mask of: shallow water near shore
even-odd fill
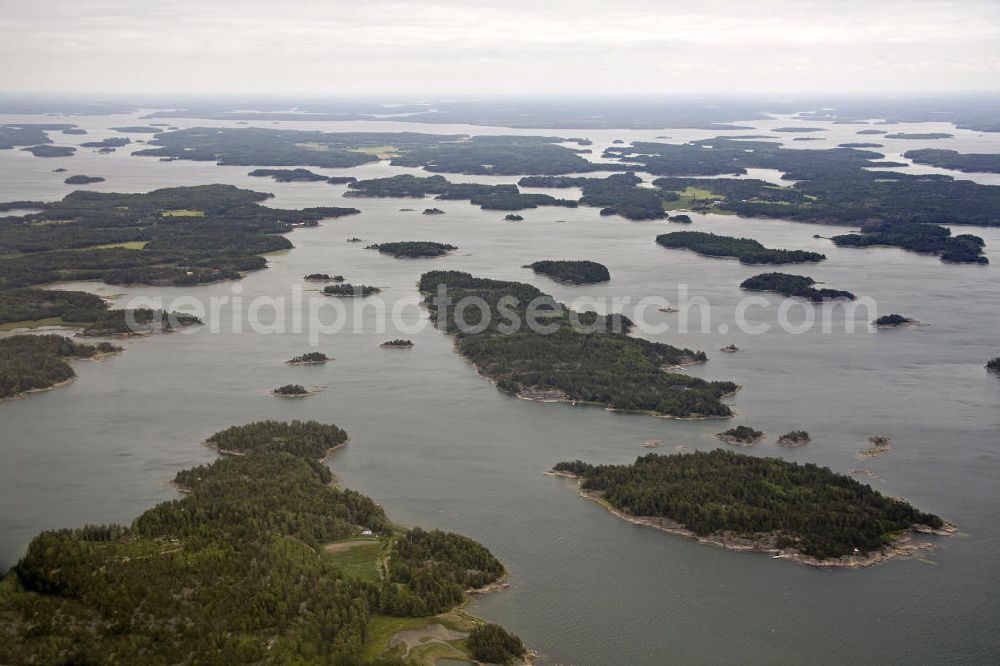
[[[839,249],[822,237],[844,232],[842,227],[695,214],[690,226],[599,217],[595,208],[526,210],[519,224],[461,201],[343,198],[344,186],[249,178],[249,168],[128,156],[139,144],[106,156],[83,150],[71,159],[40,159],[19,151],[0,151],[0,200],[54,199],[72,190],[62,178],[79,173],[108,178],[91,187],[101,191],[142,191],[165,186],[223,182],[274,193],[273,206],[355,205],[362,213],[289,233],[295,249],[269,256],[270,267],[239,282],[242,298],[290,296],[307,272],[342,274],[352,283],[380,286],[387,304],[414,298],[420,273],[440,268],[532,283],[567,303],[578,296],[676,299],[679,283],[710,303],[708,330],[677,334],[678,315],[649,310],[648,322],[672,324],[669,332],[640,335],[709,353],[709,363],[683,369],[694,376],[735,381],[744,388],[728,401],[737,413],[735,420],[681,421],[612,413],[601,408],[532,402],[503,395],[451,349],[451,339],[434,329],[376,332],[375,311],[348,312],[347,328],[310,347],[307,333],[197,332],[129,339],[118,357],[75,363],[79,379],[64,387],[0,404],[0,566],[11,566],[38,530],[131,519],[154,503],[177,496],[168,483],[177,471],[215,458],[200,442],[228,425],[262,419],[315,419],[338,424],[352,434],[351,444],[330,456],[329,464],[343,484],[374,497],[398,523],[458,531],[484,542],[511,569],[510,590],[476,597],[468,610],[517,632],[546,664],[633,664],[694,663],[993,662],[1000,649],[994,624],[1000,613],[1000,380],[982,367],[1000,352],[1000,229],[955,228],[984,237],[992,266],[945,265],[935,258],[887,248]],[[542,475],[561,460],[625,463],[648,453],[644,441],[664,440],[655,453],[723,447],[713,434],[742,423],[765,431],[766,441],[742,452],[826,465],[837,471],[870,470],[878,477],[859,479],[958,525],[962,535],[943,538],[924,556],[861,570],[826,571],[754,554],[729,552],[628,523],[577,495],[575,480]],[[879,314],[899,312],[929,325],[866,333],[866,311],[855,312],[856,333],[843,332],[844,311],[833,304],[800,306],[829,317],[834,331],[790,335],[775,326],[780,298],[769,294],[750,318],[773,326],[762,336],[740,333],[734,318],[741,280],[767,270],[658,247],[654,236],[681,228],[752,237],[767,245],[825,252],[826,262],[787,269],[876,300]],[[628,131],[536,131],[391,123],[285,123],[286,128],[539,134],[591,137],[595,156],[614,139],[678,141],[727,133],[688,130]],[[536,275],[521,266],[543,258],[599,260],[612,272],[609,283],[572,288]],[[70,284],[126,303],[129,297],[234,296],[234,282],[180,289]],[[432,260],[399,260],[363,249],[364,244],[395,240],[430,240],[458,245],[457,252]],[[983,137],[947,126],[955,140],[892,142],[893,148],[946,147],[975,152],[1000,152],[1000,135]],[[70,118],[92,131],[88,136],[53,136],[58,146],[96,140],[136,117]],[[830,128],[811,148],[870,139],[853,135],[862,125],[802,124]],[[327,388],[302,400],[280,400],[268,392],[288,382]],[[376,177],[406,172],[382,162],[350,170],[313,169],[322,173]],[[895,450],[874,460],[857,460],[872,434],[891,437]],[[812,443],[792,450],[775,444],[778,435],[797,428],[809,431]],[[335,359],[321,366],[287,366],[285,360],[314,349]],[[411,350],[383,350],[378,345],[396,336],[414,340]],[[898,124],[889,131],[938,132],[938,124]],[[454,182],[513,182],[517,178],[448,176]],[[426,311],[405,308],[410,324],[426,318]],[[423,205],[441,207],[446,215],[421,216]],[[723,355],[718,348],[733,343],[743,351]],[[181,127],[217,123],[180,120]],[[229,304],[220,318],[233,321]]]

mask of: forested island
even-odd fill
[[[369,245],[365,249],[372,249],[399,258],[424,258],[441,256],[457,249],[458,247],[448,244],[426,241],[403,241],[399,242],[391,242]]]
[[[380,348],[391,349],[408,349],[414,347],[414,343],[410,340],[397,338],[397,339],[388,340],[380,344]]]
[[[767,264],[814,263],[826,259],[825,255],[814,252],[799,250],[771,249],[765,247],[757,241],[749,238],[737,238],[718,235],[711,233],[691,231],[678,231],[656,236],[656,242],[666,248],[688,249],[705,256],[732,258],[738,258],[741,263],[752,265]]]
[[[184,495],[146,510],[129,525],[97,525],[43,532],[34,539],[17,565],[0,581],[0,663],[123,663],[134,664],[221,663],[402,664],[392,627],[415,629],[441,623],[458,634],[455,638],[414,649],[410,657],[478,659],[509,663],[523,655],[521,642],[464,614],[449,612],[462,604],[469,591],[497,583],[505,574],[503,565],[481,544],[458,534],[395,527],[375,501],[354,491],[336,486],[330,469],[317,461],[347,442],[347,434],[337,426],[312,422],[262,422],[230,428],[209,437],[208,443],[224,453],[217,461],[178,472],[174,482]]]
[[[312,273],[304,276],[303,280],[318,282],[343,282],[345,278],[341,275],[336,275],[332,276],[326,273]]]
[[[889,498],[851,478],[814,464],[801,464],[721,450],[664,456],[652,453],[638,458],[633,465],[592,465],[580,461],[558,463],[554,468],[555,473],[581,478],[582,496],[599,501],[621,518],[734,550],[762,551],[816,566],[866,566],[909,552],[906,542],[914,530],[946,534],[953,530],[936,515],[921,512],[902,500]]]
[[[269,177],[278,182],[305,182],[328,181],[329,177],[315,173],[307,169],[301,168],[294,169],[257,169],[248,173],[248,176],[255,177]]]
[[[328,285],[324,288],[322,293],[329,296],[364,297],[380,293],[381,289],[377,287],[365,285],[355,285],[348,283],[340,283],[342,284]]]
[[[788,448],[795,448],[806,445],[811,442],[811,438],[808,432],[801,430],[796,430],[783,434],[778,438],[777,443],[780,446]]]
[[[882,221],[863,224],[859,233],[834,236],[830,239],[838,246],[847,247],[892,246],[920,253],[939,255],[942,261],[949,263],[964,263],[987,264],[989,259],[983,255],[985,243],[981,237],[969,234],[952,236],[949,228],[934,224],[909,224]]]
[[[706,361],[706,354],[629,336],[630,321],[622,315],[601,316],[594,312],[580,313],[569,309],[529,284],[480,278],[458,271],[436,271],[423,274],[418,285],[437,328],[455,336],[455,349],[473,363],[481,375],[495,382],[500,390],[525,399],[598,405],[615,410],[681,418],[730,416],[730,409],[719,399],[739,389],[733,382],[704,380],[667,370],[673,366]],[[481,298],[489,305],[489,320],[478,308],[467,308],[462,314],[466,332],[487,324],[479,333],[463,332],[455,320],[453,308],[439,309],[435,296],[442,285],[454,303],[468,296]],[[549,330],[535,331],[525,324],[528,308],[547,315],[540,319]]]
[[[80,147],[93,148],[114,148],[123,147],[131,143],[131,139],[124,137],[111,137],[96,141],[82,142]]]
[[[63,280],[98,280],[111,284],[191,285],[227,279],[239,279],[243,272],[265,268],[267,260],[260,254],[293,247],[282,235],[297,226],[313,226],[323,219],[358,213],[357,209],[328,207],[287,210],[260,205],[270,195],[223,184],[161,189],[139,194],[102,193],[76,190],[61,200],[37,205],[42,210],[26,215],[0,218],[0,290]]]
[[[303,386],[298,384],[288,384],[275,388],[272,392],[275,396],[284,397],[304,397],[312,395],[315,392],[307,389]]]
[[[933,149],[919,149],[905,152],[902,156],[919,164],[925,164],[941,168],[951,169],[966,172],[1000,173],[1000,154],[964,154],[953,150]]]
[[[886,134],[884,138],[891,139],[929,140],[953,138],[954,134],[937,132],[925,133],[900,133]]]
[[[64,182],[65,184],[78,185],[82,185],[96,183],[105,181],[105,178],[95,176],[79,175],[76,175],[65,178]]]
[[[485,210],[507,210],[516,211],[545,206],[577,207],[577,201],[556,198],[546,194],[528,194],[520,192],[518,185],[496,185],[472,183],[452,183],[440,175],[425,177],[404,174],[385,178],[355,181],[349,185],[349,191],[343,196],[352,197],[373,197],[422,198],[428,195],[434,195],[437,200],[467,200]],[[436,211],[440,209],[425,209],[424,214],[431,210]]]
[[[69,157],[74,155],[76,151],[76,147],[53,146],[45,144],[20,149],[29,152],[36,157],[45,158]]]
[[[153,134],[157,133],[161,131],[158,127],[150,126],[123,126],[119,127],[110,127],[111,130],[123,133],[130,133]]]
[[[841,299],[854,300],[856,296],[848,291],[824,288],[814,288],[816,282],[810,277],[774,272],[754,276],[742,282],[740,286],[744,290],[773,292],[786,296],[804,298],[813,302]]]
[[[53,142],[46,132],[50,131],[64,131],[75,127],[75,125],[65,124],[30,123],[25,124],[19,123],[17,124],[0,124],[0,150],[14,148],[18,146],[32,146]]]
[[[764,433],[745,425],[741,425],[717,434],[716,437],[722,441],[739,446],[751,446],[760,442],[764,437]]]
[[[686,214],[678,214],[674,215],[670,215],[668,219],[672,223],[690,224],[693,222],[691,217]]]
[[[583,260],[570,261],[566,260],[541,260],[526,266],[537,273],[543,274],[559,282],[576,285],[583,285],[609,281],[611,277],[609,272],[605,265],[596,262]]]
[[[988,361],[985,367],[989,370],[995,372],[1000,372],[1000,357],[994,357]]]
[[[307,352],[307,353],[294,357],[285,363],[289,365],[321,365],[327,363],[330,359],[325,353],[319,352]]]
[[[105,342],[94,345],[76,343],[64,336],[52,334],[40,335],[17,335],[0,338],[0,400],[52,388],[67,382],[76,376],[68,361],[74,359],[89,359],[120,352],[120,348]]]
[[[523,221],[524,217],[518,214],[507,214],[504,218],[505,221]]]

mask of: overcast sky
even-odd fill
[[[923,1],[875,0],[747,0],[743,1],[683,0],[324,0],[0,0],[0,91],[310,93],[566,93],[843,92],[1000,90],[1000,0]]]

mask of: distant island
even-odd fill
[[[918,323],[915,319],[909,318],[902,315],[893,313],[878,317],[873,323],[874,326],[881,328],[890,328],[911,325]]]
[[[65,178],[64,182],[65,184],[78,185],[82,185],[100,182],[104,182],[105,178],[101,177],[82,175],[76,175]]]
[[[900,133],[886,134],[884,138],[891,139],[929,140],[953,138],[954,135],[947,133],[934,132],[928,133],[904,133]]]
[[[903,157],[909,159],[918,164],[927,164],[936,167],[968,172],[1000,173],[1000,154],[964,154],[953,150],[933,149],[920,149],[904,152]]]
[[[72,147],[68,147],[45,145],[39,145],[20,149],[32,153],[35,157],[48,158],[69,157],[75,155],[76,148]]]
[[[728,237],[705,232],[691,231],[678,231],[656,236],[656,243],[667,248],[688,249],[705,256],[738,258],[741,263],[753,265],[763,264],[814,263],[826,259],[825,255],[814,252],[799,250],[769,249],[754,239]]]
[[[774,458],[752,456],[720,450],[672,455],[646,454],[631,465],[592,465],[579,461],[556,464],[553,474],[579,478],[582,496],[599,502],[619,518],[733,550],[763,552],[809,565],[831,567],[862,567],[914,552],[915,533],[951,534],[955,530],[938,516],[919,511],[903,500],[886,497],[854,479],[813,464],[798,464]]]
[[[994,357],[988,361],[985,367],[989,370],[996,372],[1000,372],[1000,357]]]
[[[92,148],[116,148],[125,146],[131,144],[131,139],[124,137],[111,137],[96,141],[84,142],[80,144],[81,147]]]
[[[380,288],[366,285],[355,285],[348,283],[340,283],[342,284],[328,285],[323,289],[323,294],[331,296],[365,297],[382,292]]]
[[[423,215],[441,215],[445,214],[445,211],[438,208],[425,208],[422,212]]]
[[[187,664],[198,663],[401,664],[399,636],[435,636],[431,649],[463,662],[514,663],[526,654],[519,638],[494,625],[486,624],[459,610],[471,592],[501,587],[506,568],[484,545],[457,533],[397,527],[373,499],[337,484],[325,460],[331,451],[347,445],[349,434],[335,425],[308,421],[262,421],[228,428],[210,436],[206,443],[220,453],[216,461],[178,471],[172,485],[183,492],[144,511],[126,525],[97,525],[44,531],[33,539],[15,566],[2,576],[0,600],[0,662],[5,664],[56,663]]]
[[[739,446],[751,446],[760,442],[765,437],[763,432],[744,425],[740,425],[725,431],[717,434],[716,437],[722,441]]]
[[[689,215],[685,214],[677,214],[668,216],[668,221],[673,223],[690,224],[692,223],[692,219]]]
[[[844,143],[838,144],[838,147],[845,148],[880,148],[884,145],[879,143],[863,142],[854,142],[852,143]]]
[[[596,262],[583,260],[577,261],[553,260],[541,260],[526,266],[535,272],[545,275],[559,282],[576,285],[583,285],[609,281],[611,276],[607,268],[603,265]]]
[[[965,263],[988,264],[988,258],[982,255],[985,243],[981,237],[969,234],[952,235],[949,228],[936,224],[926,223],[871,222],[862,225],[861,233],[838,235],[831,239],[838,247],[894,246],[920,253],[937,254],[945,263]]]
[[[350,184],[346,197],[373,197],[422,198],[431,194],[438,200],[465,200],[486,210],[501,210],[516,211],[545,206],[577,207],[577,201],[556,198],[548,194],[522,193],[517,185],[505,184],[496,185],[483,183],[454,183],[439,175],[424,177],[404,174],[385,178],[362,180]],[[426,211],[439,211],[433,208]],[[432,212],[424,214],[441,214]]]
[[[303,182],[328,181],[328,177],[303,168],[298,168],[294,169],[255,169],[247,174],[252,177],[270,177],[277,182]]]
[[[784,434],[778,438],[777,443],[780,446],[788,448],[796,448],[807,444],[811,442],[811,438],[807,431],[795,430]]]
[[[374,249],[384,254],[388,254],[398,258],[428,258],[441,256],[459,248],[449,244],[426,241],[403,241],[401,242],[390,242],[370,245],[365,249]]]
[[[754,276],[742,282],[740,286],[744,290],[773,292],[786,296],[804,298],[813,302],[841,299],[854,300],[856,296],[848,291],[824,288],[818,289],[812,286],[817,283],[810,277],[773,272]]]
[[[321,365],[331,360],[325,353],[319,352],[309,352],[295,357],[285,362],[289,365]]]
[[[780,127],[771,130],[772,132],[791,133],[809,133],[827,131],[825,128],[817,127]]]
[[[326,273],[312,273],[304,276],[304,280],[308,281],[323,282],[343,282],[345,278],[341,275],[336,275],[332,276]]]
[[[282,397],[305,397],[316,393],[300,385],[296,384],[287,384],[274,389],[272,393],[277,396]]]
[[[326,179],[327,184],[349,184],[357,181],[357,178],[353,176],[333,176]]]
[[[510,213],[505,216],[504,219],[506,221],[523,221],[524,217],[518,214]]]
[[[875,129],[863,129],[865,130],[860,130],[855,133],[861,135],[885,135],[889,133],[889,132],[885,130]]]
[[[382,343],[379,347],[390,349],[406,349],[411,348],[415,345],[413,342],[407,339],[393,339]]]
[[[111,130],[123,133],[131,133],[154,134],[163,131],[159,128],[154,126],[123,126],[121,127],[110,127]]]
[[[76,343],[64,336],[52,334],[39,335],[16,335],[0,338],[0,400],[46,390],[68,383],[75,377],[75,372],[67,361],[74,359],[92,359],[120,352],[121,348],[105,342],[94,345]]]

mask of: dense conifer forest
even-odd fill
[[[753,239],[728,237],[705,232],[687,231],[679,231],[656,236],[656,242],[665,248],[688,249],[703,255],[717,257],[734,257],[739,259],[741,263],[753,265],[767,264],[816,263],[826,258],[824,254],[800,250],[770,249]]]
[[[790,548],[821,560],[853,554],[856,548],[862,555],[879,550],[891,543],[899,533],[919,524],[939,529],[944,522],[937,516],[919,511],[900,499],[889,498],[847,476],[816,465],[792,463],[776,458],[755,457],[722,450],[664,456],[650,453],[630,465],[590,465],[579,461],[559,463],[554,469],[583,477],[583,490],[598,492],[608,504],[633,516],[660,517],[675,521],[701,536],[729,534],[771,542],[778,548]]]
[[[731,410],[719,399],[739,388],[729,381],[708,381],[665,370],[669,366],[706,360],[706,354],[628,336],[630,321],[621,315],[603,316],[572,311],[529,284],[479,278],[457,271],[435,271],[423,275],[418,285],[437,327],[456,335],[456,349],[503,391],[535,399],[590,403],[621,410],[673,416],[728,416]],[[455,307],[439,310],[435,296],[443,285],[454,305],[466,297],[479,297],[488,304],[489,312],[469,307],[462,311],[463,328],[456,322]],[[534,331],[527,323],[527,312],[532,303],[534,311],[548,314],[538,319],[547,329]]]
[[[455,533],[394,528],[380,507],[362,494],[331,485],[334,476],[316,460],[346,441],[348,435],[336,426],[309,422],[284,423],[269,421],[231,428],[208,438],[211,445],[236,454],[178,473],[174,482],[185,494],[142,513],[130,526],[96,525],[43,532],[33,540],[25,555],[0,583],[0,661],[7,663],[175,664],[179,663],[364,664],[371,623],[376,616],[427,617],[461,605],[467,590],[496,582],[505,572],[499,561],[481,544]],[[346,574],[323,546],[358,535],[367,529],[387,547],[378,581],[363,581]],[[491,629],[476,634],[479,654],[513,654],[520,641]]]
[[[791,297],[800,297],[815,302],[839,299],[854,300],[855,295],[848,291],[825,288],[817,288],[813,286],[816,282],[810,277],[775,272],[756,275],[744,281],[740,285],[742,289],[754,291],[768,291]]]
[[[582,260],[541,260],[528,265],[534,272],[545,275],[557,281],[569,284],[583,285],[609,281],[611,277],[607,267],[597,262]]]
[[[50,334],[46,335],[17,335],[0,338],[0,399],[14,397],[27,392],[43,390],[72,379],[76,374],[66,360],[90,358],[103,354],[114,353],[121,349],[105,342],[94,345],[76,343],[64,336]]]

